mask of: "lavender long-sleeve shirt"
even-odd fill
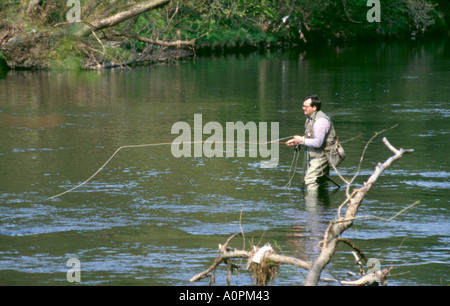
[[[316,120],[314,124],[313,129],[314,138],[305,138],[304,141],[304,145],[309,147],[316,148],[321,148],[325,140],[325,138],[331,127],[330,121],[325,118],[321,118]]]

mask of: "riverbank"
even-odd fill
[[[193,48],[185,48],[169,47],[157,48],[135,60],[120,62],[117,60],[112,60],[100,63],[91,57],[83,57],[79,54],[65,54],[60,58],[57,56],[48,61],[46,53],[45,59],[41,60],[36,56],[36,52],[26,55],[24,51],[24,46],[18,46],[9,50],[15,56],[7,57],[2,53],[0,53],[0,76],[10,70],[83,70],[133,67],[165,62],[173,62],[186,59],[191,59],[197,56],[205,56],[235,54],[247,54],[255,52],[267,52],[279,50],[317,50],[327,48],[336,47],[340,48],[356,46],[362,44],[366,45],[395,42],[403,42],[409,44],[419,44],[439,40],[446,41],[450,35],[436,34],[424,37],[417,37],[413,35],[408,38],[398,39],[378,37],[369,38],[365,37],[349,40],[322,40],[318,39],[313,43],[294,43],[286,41],[274,42],[261,42],[257,44],[244,43],[237,45],[233,44],[203,43]]]
[[[398,40],[422,40],[449,37],[449,1],[433,0],[401,0],[393,4],[382,4],[376,1],[374,5],[368,6],[362,1],[341,1],[336,2],[324,0],[300,3],[280,3],[276,1],[256,1],[250,0],[230,1],[174,1],[162,0],[142,1],[122,6],[114,6],[107,3],[99,5],[87,0],[83,4],[70,10],[78,10],[78,19],[73,19],[64,3],[49,4],[44,2],[33,1],[23,7],[17,0],[0,4],[0,61],[9,69],[97,69],[143,65],[164,61],[172,61],[199,54],[254,51],[281,48],[307,48],[314,46],[348,45],[363,42]]]

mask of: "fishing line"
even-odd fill
[[[128,145],[122,146],[117,149],[99,169],[87,179],[74,187],[56,195],[49,197],[49,199],[54,199],[59,197],[65,194],[75,190],[84,185],[94,178],[101,170],[105,168],[108,163],[114,158],[121,149],[130,148],[150,147],[155,146],[162,146],[167,145],[180,144],[217,143],[217,141],[191,141],[187,142],[186,140],[182,142],[170,142],[152,143],[148,144]],[[249,144],[253,143],[261,144],[280,143],[285,144],[279,141],[294,137],[292,136],[285,137],[271,141],[263,141],[265,142],[259,141],[243,141],[241,142],[237,141],[233,141],[233,143],[249,143]],[[227,143],[227,141],[223,141],[222,143]]]
[[[284,187],[286,188],[291,186],[291,183],[295,175],[297,167],[298,159],[299,155],[300,155],[298,151],[296,150],[295,149],[289,172],[289,178],[287,183]]]
[[[294,177],[296,172],[298,160],[300,154],[300,150],[295,150],[294,153],[293,160],[292,160],[289,172],[289,179],[287,183],[284,187],[289,188]],[[309,156],[307,152],[305,152],[304,160],[302,168],[303,170],[303,178],[305,175],[305,168],[307,164],[309,164],[308,156],[309,158]],[[360,135],[359,135],[344,141],[339,142],[342,144],[351,141],[360,137],[362,136]],[[338,184],[332,179],[327,175],[325,175],[326,177],[338,187],[340,188],[340,185]],[[302,187],[303,188],[304,186],[304,181]],[[307,150],[307,147],[304,149]]]

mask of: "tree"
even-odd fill
[[[232,270],[238,267],[232,261],[233,258],[249,258],[247,266],[257,285],[265,285],[276,276],[278,264],[290,264],[299,267],[308,271],[307,276],[305,281],[305,285],[312,286],[318,285],[321,274],[325,267],[331,260],[334,255],[337,248],[338,244],[342,242],[352,247],[361,257],[366,259],[363,252],[353,243],[349,240],[340,237],[343,232],[352,226],[354,221],[360,218],[379,218],[375,216],[366,216],[356,217],[357,212],[364,199],[383,171],[387,169],[392,163],[398,160],[405,154],[414,152],[412,149],[397,149],[390,144],[386,138],[382,139],[387,148],[395,154],[390,157],[383,163],[379,163],[370,177],[361,188],[354,189],[350,195],[347,191],[347,197],[343,203],[338,208],[336,220],[331,221],[325,232],[322,240],[320,244],[321,249],[320,253],[314,261],[305,261],[293,257],[280,255],[275,252],[272,247],[268,244],[261,248],[255,246],[251,251],[236,250],[232,251],[228,243],[240,233],[233,235],[226,241],[224,245],[219,245],[219,251],[222,253],[207,270],[191,278],[191,282],[196,281],[208,276],[212,276],[213,281],[213,272],[222,261],[228,265],[228,270],[227,281]],[[355,281],[341,281],[341,284],[352,285],[363,285],[370,284],[375,282],[385,284],[391,268],[382,270],[370,269],[366,272],[361,268],[361,278]],[[380,219],[386,221],[390,221],[419,202],[415,202],[398,213],[390,219]],[[346,181],[348,191],[353,179],[350,182]],[[344,207],[346,208],[345,214],[341,216],[341,212]]]
[[[141,3],[136,3],[122,11],[120,11],[111,16],[107,16],[99,20],[94,20],[89,24],[84,26],[82,30],[77,33],[77,35],[82,37],[88,35],[93,31],[98,31],[110,27],[112,27],[118,24],[136,16],[162,5],[164,5],[170,2],[170,0],[148,0]]]
[[[438,0],[398,0],[379,4],[370,9],[366,4],[372,1],[350,0],[333,1],[329,0],[277,1],[261,0],[195,0],[191,1],[173,0],[85,0],[31,1],[5,0],[0,2],[0,61],[6,61],[9,67],[34,68],[101,68],[151,62],[163,58],[174,58],[193,55],[198,48],[223,50],[227,48],[264,48],[290,46],[338,41],[372,40],[378,38],[402,37],[409,40],[412,34],[446,33],[448,28],[448,1]],[[376,17],[377,23],[367,17]]]
[[[124,66],[136,63],[156,60],[150,55],[154,45],[183,47],[181,46],[193,47],[193,41],[183,41],[169,42],[137,35],[135,25],[141,15],[169,4],[171,0],[157,0],[135,1],[129,0],[105,1],[85,0],[82,7],[79,0],[74,0],[64,1],[31,1],[25,5],[12,0],[0,5],[0,9],[5,16],[4,20],[0,24],[0,39],[1,53],[10,67],[31,68],[50,68],[54,67],[63,68],[102,68],[116,66]],[[185,56],[187,53],[177,52],[174,56]],[[6,17],[12,15],[16,18]],[[138,32],[143,30],[138,28]]]

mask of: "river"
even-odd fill
[[[393,267],[388,285],[448,285],[450,280],[449,145],[450,103],[450,46],[447,40],[427,43],[383,43],[367,46],[331,47],[224,55],[199,56],[191,60],[120,70],[70,72],[48,71],[9,71],[0,77],[0,285],[69,285],[69,276],[78,275],[83,285],[209,285],[207,280],[191,284],[188,279],[210,267],[217,254],[217,246],[234,233],[243,231],[246,239],[234,239],[231,247],[240,248],[271,243],[282,254],[311,261],[319,252],[317,245],[329,222],[335,218],[338,206],[345,200],[345,189],[332,185],[316,199],[310,200],[301,189],[302,158],[293,164],[294,150],[274,142],[271,167],[262,166],[267,159],[249,145],[239,154],[208,157],[200,146],[196,156],[194,146],[184,148],[193,154],[176,157],[172,143],[181,133],[172,129],[177,122],[203,140],[211,136],[201,129],[209,123],[223,127],[224,140],[226,123],[278,123],[279,140],[303,132],[302,97],[317,93],[323,102],[323,111],[330,116],[348,156],[338,170],[347,179],[355,175],[365,144],[375,133],[388,129],[374,139],[365,154],[358,177],[353,184],[356,189],[369,177],[378,162],[383,162],[392,154],[381,141],[384,136],[397,148],[414,149],[414,154],[405,155],[382,174],[364,201],[358,215],[372,215],[387,219],[416,201],[421,202],[389,222],[373,218],[359,219],[344,235],[360,247],[368,257],[378,259],[381,268]],[[342,280],[354,279],[347,272],[359,272],[350,248],[342,245],[321,276]],[[307,272],[290,266],[282,266],[274,285],[302,285]],[[248,285],[252,283],[246,271],[231,277],[231,285]],[[225,285],[226,266],[221,266],[216,272],[216,284]],[[69,273],[73,266],[66,263],[74,257],[80,265],[79,274]],[[49,198],[76,187],[98,171],[85,185],[54,198]],[[294,165],[298,165],[290,186],[286,187]],[[141,147],[124,147],[106,163],[121,146],[155,144]],[[333,170],[330,177],[342,184]]]

